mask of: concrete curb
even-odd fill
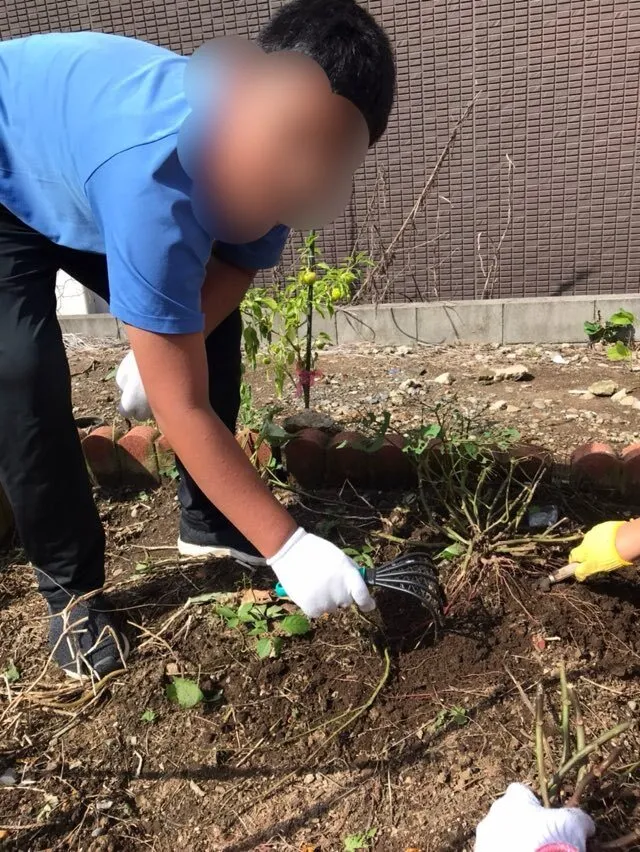
[[[640,317],[640,295],[586,296],[399,304],[367,305],[339,309],[332,318],[315,318],[316,332],[325,331],[336,344],[368,342],[384,345],[441,345],[459,343],[542,344],[587,342],[583,326],[585,320],[594,320],[599,311],[605,319],[622,306]],[[106,313],[97,315],[59,317],[63,332],[81,336],[126,341],[126,335],[120,322]]]

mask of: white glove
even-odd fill
[[[144,421],[153,417],[144,389],[133,351],[129,351],[120,364],[116,374],[116,382],[121,392],[121,397],[118,409],[121,414],[128,419]]]
[[[548,852],[586,852],[587,839],[595,833],[595,826],[589,815],[577,808],[544,808],[530,789],[522,784],[511,784],[504,795],[493,804],[488,814],[477,827],[476,834],[475,852],[541,852],[548,848]]]
[[[354,562],[338,548],[326,540],[307,533],[300,527],[268,562],[289,597],[310,617],[317,617],[326,612],[331,612],[341,607],[348,607],[355,602],[364,613],[375,609],[375,602],[371,596],[365,583]]]

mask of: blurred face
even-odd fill
[[[365,120],[357,108],[346,99],[331,92],[328,79],[318,64],[303,55],[291,52],[265,54],[256,48],[228,63],[228,76],[222,97],[209,126],[203,161],[204,175],[208,195],[236,242],[247,242],[260,237],[278,223],[301,229],[317,228],[339,215],[349,199],[353,173],[363,161],[367,150],[369,135]]]

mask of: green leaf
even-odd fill
[[[344,840],[344,848],[345,852],[358,852],[358,850],[366,850],[371,848],[371,843],[375,838],[377,834],[377,828],[371,828],[366,831],[348,835]]]
[[[283,640],[277,636],[261,638],[256,644],[256,653],[260,659],[273,658],[277,658],[281,653],[283,645]]]
[[[458,542],[455,542],[445,548],[437,554],[437,558],[441,559],[452,560],[466,551],[462,544]]]
[[[256,642],[256,650],[257,656],[261,659],[265,659],[271,656],[272,648],[272,643],[271,638],[265,637]]]
[[[280,623],[281,628],[288,636],[305,635],[311,631],[311,626],[307,618],[301,614],[292,614],[284,618]]]
[[[267,618],[275,619],[280,617],[283,615],[284,611],[283,607],[278,605],[272,605],[267,608],[266,613]]]
[[[597,338],[601,337],[604,333],[604,328],[600,322],[584,321],[584,330],[588,337],[593,338]]]
[[[157,713],[151,709],[147,709],[141,714],[140,721],[147,723],[153,723],[157,717]]]
[[[243,604],[238,608],[237,612],[237,616],[240,621],[246,623],[254,621],[255,619],[253,612],[255,604],[248,602]]]
[[[2,672],[2,676],[6,679],[9,684],[17,682],[20,678],[20,673],[15,664],[13,660],[10,660],[8,665],[6,669]]]
[[[635,317],[633,313],[621,308],[621,309],[612,315],[608,320],[608,324],[615,326],[632,326],[635,322]]]
[[[183,709],[188,709],[197,706],[205,698],[197,683],[190,679],[175,677],[170,684],[167,685],[165,690],[166,696],[169,700],[177,704]]]
[[[236,611],[230,607],[222,605],[218,605],[214,607],[214,612],[219,616],[226,620],[237,618]]]
[[[108,371],[108,372],[105,376],[105,380],[110,380],[115,379],[117,372],[117,367],[115,367]]]
[[[150,571],[153,567],[150,561],[143,561],[135,564],[135,569],[134,567],[135,572],[140,573],[146,573]]]
[[[268,629],[268,624],[266,620],[256,620],[248,635],[259,635],[266,632]]]
[[[620,361],[629,359],[632,353],[631,349],[621,341],[617,341],[617,342],[608,346],[606,352],[607,358],[612,361]]]

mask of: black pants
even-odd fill
[[[56,312],[55,277],[60,268],[108,302],[109,294],[105,256],[60,248],[0,207],[0,483],[13,507],[18,531],[27,556],[37,571],[40,590],[48,599],[65,600],[70,593],[79,594],[102,587],[104,580],[104,535],[95,504],[72,411],[70,374]],[[241,318],[238,310],[228,317],[205,341],[209,366],[210,396],[213,407],[230,431],[235,429],[240,397],[241,359]],[[218,531],[229,524],[221,513],[211,504],[179,463],[180,478],[179,497],[185,524],[201,531]]]

